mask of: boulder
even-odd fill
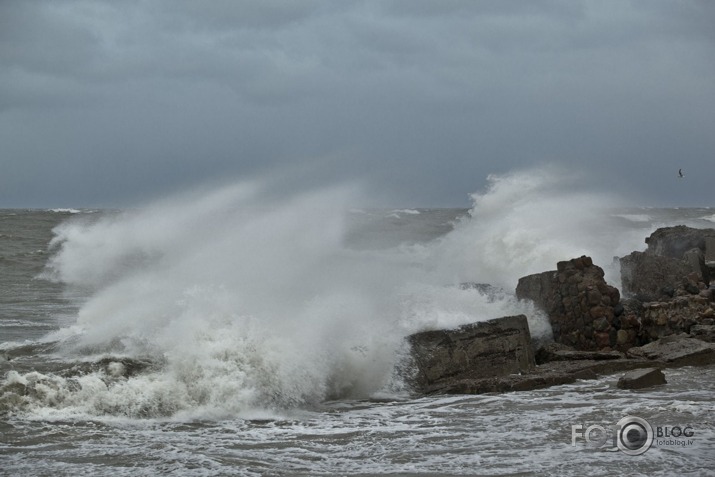
[[[535,364],[533,352],[531,348],[530,335],[526,316],[518,315],[465,325],[451,330],[442,330],[426,331],[407,336],[417,371],[414,381],[415,387],[422,392],[432,393],[453,387],[455,382],[462,380],[474,380],[533,371]]]
[[[627,356],[636,359],[646,359],[660,362],[664,365],[671,366],[705,365],[715,363],[715,344],[702,341],[683,333],[683,334],[668,336],[640,347],[632,348],[627,351]]]
[[[621,389],[641,389],[651,387],[657,385],[666,384],[665,375],[659,368],[644,368],[630,371],[621,377],[616,386]]]

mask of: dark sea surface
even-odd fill
[[[715,468],[715,367],[666,369],[667,385],[638,392],[615,389],[618,375],[535,391],[494,395],[415,397],[404,380],[410,371],[401,339],[410,332],[497,317],[515,311],[528,313],[533,334],[549,334],[538,312],[511,297],[516,277],[556,267],[554,262],[585,252],[606,269],[608,279],[617,284],[617,271],[609,270],[612,258],[646,246],[642,241],[658,226],[680,224],[709,228],[715,220],[715,209],[621,208],[584,212],[584,221],[555,228],[541,209],[510,207],[509,214],[478,205],[473,209],[356,209],[340,214],[324,210],[309,198],[292,208],[251,211],[197,202],[142,211],[53,210],[0,210],[0,475],[558,475],[712,475]],[[609,428],[625,416],[643,417],[656,429],[690,428],[692,436],[656,440],[645,454],[631,457],[611,446],[594,448],[572,431],[595,425]],[[455,286],[466,281],[494,283],[505,293],[489,296]]]

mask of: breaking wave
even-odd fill
[[[346,246],[350,209],[361,197],[354,187],[335,187],[279,198],[272,196],[266,183],[241,183],[203,194],[172,198],[137,211],[89,216],[77,216],[56,228],[46,275],[85,295],[75,324],[47,338],[58,342],[56,353],[75,371],[63,373],[10,373],[0,389],[4,408],[29,411],[46,417],[75,415],[143,417],[222,417],[308,406],[328,399],[404,393],[407,369],[404,336],[418,330],[446,327],[518,313],[528,314],[532,335],[545,336],[551,332],[545,318],[527,303],[516,300],[511,293],[520,276],[555,268],[555,262],[588,253],[601,264],[624,248],[635,249],[621,230],[615,232],[606,212],[615,202],[605,195],[569,190],[563,186],[564,177],[538,170],[491,177],[486,192],[473,195],[474,207],[449,233],[433,241],[378,250],[360,250]],[[493,284],[491,288],[458,286],[465,282]],[[420,219],[419,213],[400,211]]]

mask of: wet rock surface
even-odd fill
[[[705,342],[686,334],[680,334],[666,337],[638,348],[632,348],[627,353],[627,357],[638,359],[646,359],[658,362],[668,366],[677,366],[706,365],[715,363],[715,344]]]
[[[454,382],[466,379],[473,380],[533,371],[535,367],[530,335],[526,315],[516,315],[462,326],[456,329],[427,331],[410,335],[408,339],[417,368],[415,383],[417,387],[424,390],[450,387]]]
[[[683,260],[670,257],[659,256],[642,252],[632,252],[631,254],[620,259],[622,290],[626,296],[632,296],[641,301],[652,301],[667,300],[673,297],[677,289],[684,286],[683,278],[693,271],[691,266]]]
[[[556,361],[597,361],[621,359],[626,358],[623,353],[616,351],[582,351],[576,350],[567,345],[556,343],[549,343],[538,349],[535,355],[536,364],[543,364]]]
[[[690,250],[696,248],[706,252],[706,243],[713,238],[715,238],[715,229],[697,229],[682,225],[677,226],[660,228],[651,234],[645,241],[648,246],[646,253],[665,257],[682,258],[685,253]]]
[[[715,325],[711,324],[699,324],[691,327],[690,334],[692,336],[706,342],[715,343]]]
[[[615,346],[618,338],[617,327],[613,322],[619,312],[620,292],[605,282],[603,269],[593,263],[591,257],[583,256],[578,258],[557,263],[557,270],[529,276],[520,279],[516,289],[516,296],[520,299],[529,299],[533,301],[546,312],[551,323],[555,341],[568,345],[580,350],[595,350]]]
[[[588,354],[569,350],[560,351],[573,354],[576,358],[550,361],[537,365],[530,371],[509,374],[477,377],[468,373],[452,375],[451,379],[443,379],[428,383],[424,382],[415,388],[418,392],[428,394],[473,394],[506,392],[530,390],[572,383],[578,380],[595,379],[600,376],[648,368],[664,369],[673,367],[715,364],[715,344],[707,343],[687,335],[681,335],[662,339],[645,346],[631,349],[625,357],[619,353],[595,353],[596,359],[585,359]]]
[[[638,370],[630,371],[620,378],[617,383],[617,387],[621,389],[642,389],[663,384],[667,384],[664,373],[659,368],[645,368]]]

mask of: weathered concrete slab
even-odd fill
[[[556,361],[537,366],[533,372],[505,376],[476,379],[460,379],[451,381],[447,383],[438,383],[424,388],[423,392],[429,394],[472,394],[495,393],[533,390],[572,383],[578,380],[596,379],[599,375],[604,375],[653,366],[653,362],[645,359],[618,359],[616,360],[600,360]]]
[[[416,386],[423,390],[448,387],[452,383],[464,379],[473,380],[534,371],[535,365],[527,319],[525,315],[516,315],[462,326],[452,330],[443,330],[427,331],[410,335],[408,339],[412,349],[412,354],[417,367]]]
[[[677,335],[673,335],[665,337],[641,347],[629,349],[627,353],[628,357],[657,361],[669,366],[707,365],[715,363],[715,344],[706,342],[692,337],[684,333]]]
[[[630,371],[621,377],[616,386],[621,389],[641,389],[663,384],[667,383],[664,373],[659,368],[646,368],[642,369]]]
[[[537,364],[542,364],[555,361],[565,361],[588,360],[594,361],[622,359],[626,357],[623,353],[616,351],[584,351],[576,350],[566,345],[554,342],[545,345],[537,350],[535,357]]]

